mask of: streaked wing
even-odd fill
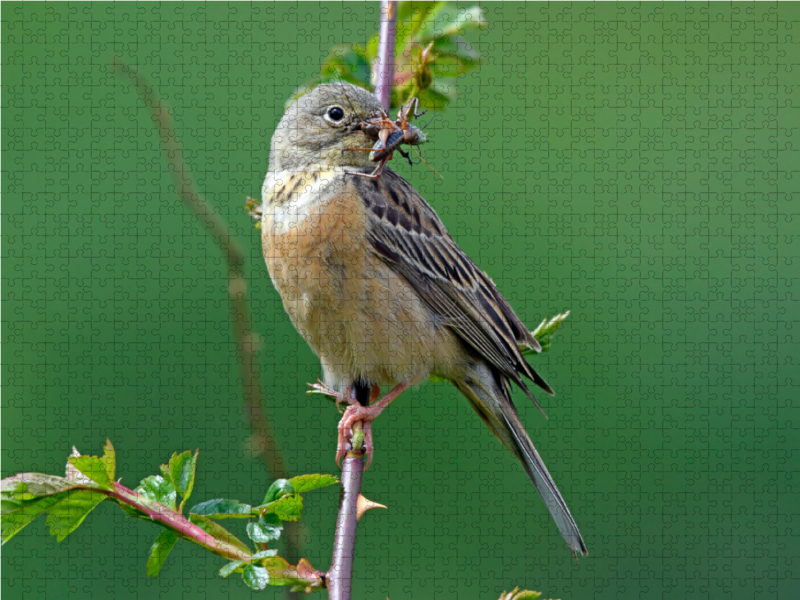
[[[521,378],[520,372],[552,395],[553,391],[525,360],[517,344],[524,344],[539,350],[539,345],[490,280],[455,243],[434,211],[411,185],[394,172],[386,168],[379,179],[354,177],[350,180],[366,205],[368,216],[368,238],[376,252],[398,272],[404,276],[420,295],[458,335],[533,398]]]

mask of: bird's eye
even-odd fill
[[[344,111],[341,107],[333,106],[328,110],[327,114],[328,118],[332,121],[337,122],[341,121],[344,117]]]

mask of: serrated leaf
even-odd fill
[[[0,529],[2,532],[2,544],[4,544],[12,538],[20,531],[52,506],[62,500],[66,492],[59,494],[55,494],[24,502],[19,502],[3,501],[3,508],[2,519],[0,519]],[[12,505],[16,507],[11,509]]]
[[[67,491],[81,486],[80,483],[62,477],[37,473],[22,473],[0,481],[0,493],[4,499],[19,501],[26,501]]]
[[[193,455],[191,451],[187,451],[180,454],[174,454],[170,460],[169,467],[171,482],[183,498],[181,505],[181,512],[183,506],[190,496],[192,491],[195,477],[197,453]]]
[[[332,475],[324,474],[310,474],[293,477],[289,481],[295,493],[303,493],[339,483],[339,479]]]
[[[448,3],[443,3],[427,15],[414,38],[420,42],[427,42],[439,37],[463,35],[468,31],[485,28],[487,24],[480,8],[476,6],[465,9],[461,9]]]
[[[190,509],[190,513],[201,515],[216,519],[229,518],[249,518],[255,514],[251,506],[247,504],[240,503],[236,500],[224,499],[213,499],[201,503]]]
[[[214,538],[227,544],[237,549],[248,556],[252,553],[251,549],[229,531],[217,523],[204,516],[196,514],[190,514],[188,519]]]
[[[47,521],[51,535],[57,536],[57,541],[61,541],[70,533],[79,526],[90,512],[101,502],[106,499],[106,495],[100,492],[79,489],[65,492],[63,497],[47,509],[49,515]]]
[[[115,479],[116,459],[116,452],[109,438],[107,440],[104,449],[104,455],[100,459],[103,465],[109,482],[113,485]]]
[[[157,577],[170,552],[176,543],[179,537],[176,531],[165,529],[158,536],[151,547],[150,551],[150,555],[147,562],[147,577]]]
[[[298,494],[289,494],[271,503],[260,506],[255,509],[263,513],[270,513],[274,514],[283,521],[298,521],[302,514],[303,504],[302,497]]]
[[[269,523],[260,518],[259,521],[248,523],[246,529],[248,536],[253,542],[260,543],[269,543],[279,539],[282,532],[282,525]]]
[[[223,566],[218,573],[221,577],[226,578],[232,573],[241,568],[243,565],[248,564],[244,561],[232,561]]]
[[[242,574],[244,582],[251,588],[255,590],[263,590],[269,583],[270,579],[268,570],[265,568],[252,565],[247,565]]]
[[[273,557],[277,555],[277,549],[269,549],[267,550],[263,550],[255,554],[251,557],[251,561],[257,560],[265,558]]]
[[[72,456],[68,457],[68,461],[71,465],[92,482],[97,483],[101,488],[113,489],[113,479],[109,479],[104,459],[92,456]]]
[[[174,485],[163,477],[158,475],[154,475],[143,479],[135,490],[139,495],[147,499],[164,505],[174,510],[176,509],[177,493]]]
[[[294,493],[295,490],[290,480],[284,479],[278,479],[271,484],[265,495],[262,505],[270,503],[278,499],[284,495]]]

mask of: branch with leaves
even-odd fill
[[[218,573],[225,578],[236,571],[250,588],[260,590],[268,585],[291,586],[294,591],[311,591],[324,586],[324,577],[303,558],[295,567],[267,546],[280,538],[284,522],[296,522],[302,517],[304,493],[338,483],[338,479],[331,475],[307,475],[273,481],[259,505],[253,506],[229,499],[214,499],[197,504],[184,515],[184,509],[193,489],[199,451],[173,454],[168,464],[161,466],[161,474],[147,477],[134,489],[129,489],[116,480],[116,451],[108,440],[102,457],[80,455],[76,449],[68,459],[65,477],[35,473],[24,473],[2,480],[0,487],[2,544],[6,543],[39,516],[47,512],[50,531],[60,541],[77,528],[100,503],[106,500],[114,502],[130,517],[147,520],[164,528],[153,543],[147,563],[147,576],[157,577],[175,543],[182,538],[195,543],[229,562]],[[250,547],[216,521],[224,519],[247,519],[246,533],[255,548]]]
[[[304,558],[294,566],[268,546],[280,539],[285,524],[299,521],[302,515],[304,493],[338,483],[340,479],[326,474],[305,475],[273,481],[260,504],[254,506],[231,499],[212,499],[193,506],[186,515],[184,509],[193,489],[199,452],[174,453],[168,463],[160,466],[161,474],[146,477],[132,490],[116,479],[116,451],[109,440],[101,457],[80,455],[75,448],[68,458],[65,477],[29,472],[0,480],[0,529],[3,545],[45,512],[51,535],[61,541],[81,524],[97,505],[106,500],[114,502],[130,517],[146,520],[165,528],[154,541],[147,564],[147,575],[156,578],[177,540],[185,539],[199,545],[228,562],[218,572],[223,578],[238,572],[249,587],[260,590],[268,586],[290,586],[292,590],[310,592],[327,587],[331,600],[350,599],[357,523],[367,510],[386,507],[368,500],[360,492],[365,459],[362,452],[363,431],[356,422],[352,443],[342,465],[342,493],[336,527],[331,567],[326,573],[316,569]],[[569,310],[541,323],[532,333],[544,351],[549,351],[554,333],[569,315]],[[225,519],[247,519],[246,533],[255,548],[250,547],[216,521]],[[541,593],[516,588],[510,593],[501,595],[500,600],[535,600]]]
[[[479,67],[482,62],[481,56],[464,37],[469,32],[486,28],[487,24],[480,7],[461,8],[448,2],[399,2],[397,6],[394,42],[394,63],[391,81],[390,105],[396,109],[405,104],[413,97],[418,97],[423,108],[443,109],[457,97],[456,78]],[[287,105],[313,87],[321,83],[343,80],[376,92],[378,82],[382,80],[381,67],[387,61],[379,59],[380,33],[372,36],[365,46],[354,44],[345,44],[334,47],[323,63],[319,78],[300,87],[288,101]],[[382,22],[389,11],[382,9]]]

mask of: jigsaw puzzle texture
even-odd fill
[[[798,480],[800,251],[800,3],[483,4],[489,27],[469,36],[486,63],[458,81],[458,98],[428,126],[424,156],[445,179],[418,165],[390,163],[433,206],[457,243],[491,278],[531,330],[543,319],[571,310],[550,351],[531,360],[557,393],[540,397],[549,421],[519,392],[514,395],[522,420],[571,508],[590,554],[575,563],[524,472],[450,384],[427,383],[406,393],[375,423],[376,457],[365,478],[364,494],[390,509],[370,512],[359,525],[354,598],[494,598],[517,585],[560,599],[789,599],[800,595],[800,508]],[[244,209],[245,196],[258,196],[266,170],[271,136],[294,89],[319,74],[319,63],[336,43],[364,43],[377,30],[379,4],[21,3],[2,3],[3,75],[3,339],[2,475],[31,471],[61,474],[71,446],[95,455],[109,437],[117,448],[118,475],[131,488],[177,450],[201,449],[194,499],[225,497],[257,502],[271,478],[262,460],[252,454],[228,297],[227,265],[219,249],[179,199],[151,114],[130,84],[107,68],[114,56],[140,69],[169,105],[183,154],[200,190],[225,219],[247,256],[245,268],[267,413],[290,473],[335,472],[336,410],[305,386],[320,375],[319,361],[292,327],[266,271],[257,233]],[[99,507],[76,532],[58,545],[41,518],[3,548],[2,598],[241,598],[282,594],[277,587],[258,593],[216,575],[222,561],[187,543],[177,545],[157,580],[144,577],[147,552],[159,528],[130,519],[110,504]],[[299,540],[302,555],[324,570],[329,563],[339,493],[332,487],[309,496]]]

